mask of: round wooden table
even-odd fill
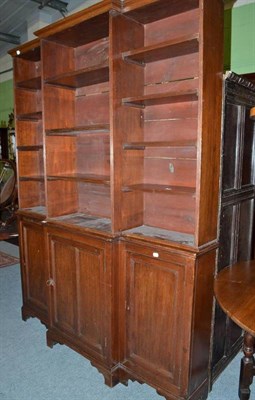
[[[255,260],[249,261],[239,262],[222,270],[215,279],[214,289],[216,298],[219,304],[226,314],[239,326],[244,330],[244,341],[243,346],[244,356],[241,361],[240,377],[239,384],[239,398],[242,400],[248,400],[250,396],[250,386],[253,380],[253,376],[255,375],[255,361],[254,357],[255,347]]]

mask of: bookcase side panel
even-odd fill
[[[201,18],[200,35],[203,39],[200,45],[200,70],[199,132],[200,136],[199,140],[200,156],[197,178],[197,185],[199,189],[197,196],[197,207],[196,240],[198,245],[204,244],[213,240],[217,237],[217,230],[219,191],[220,158],[221,142],[221,121],[223,65],[223,4],[221,0],[217,0],[212,4],[211,2],[203,1],[204,9]],[[215,21],[217,21],[217,29],[215,29]]]

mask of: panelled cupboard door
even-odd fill
[[[22,316],[25,321],[30,316],[39,318],[43,323],[48,324],[48,289],[46,284],[48,277],[47,266],[47,262],[45,254],[45,245],[43,224],[40,221],[20,218],[20,241],[21,263],[22,282],[23,294],[23,299]]]
[[[102,241],[94,239],[88,239],[77,236],[57,233],[51,230],[48,234],[50,273],[49,283],[51,288],[51,329],[59,333],[63,338],[63,342],[74,346],[76,350],[96,358],[103,358],[107,357],[107,346],[110,333],[110,324],[111,298],[111,286],[107,280],[109,276],[106,266],[107,258],[105,245]]]
[[[180,394],[187,376],[185,369],[189,352],[189,333],[191,329],[192,301],[192,295],[191,286],[193,270],[182,256],[165,252],[161,249],[156,249],[132,246],[127,246],[126,255],[126,302],[125,306],[126,322],[124,337],[126,338],[125,342],[124,369],[137,377],[141,376],[158,389],[163,384],[164,389],[176,395]]]

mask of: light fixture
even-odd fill
[[[41,5],[37,8],[42,9],[45,7],[49,7],[53,9],[57,10],[63,15],[61,16],[65,16],[65,15],[68,11],[67,9],[68,3],[61,0],[30,0],[37,3]]]

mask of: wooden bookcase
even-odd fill
[[[14,69],[14,82],[15,114],[16,120],[15,124],[17,151],[17,175],[19,206],[19,230],[21,270],[23,295],[22,317],[25,321],[28,317],[37,316],[44,324],[48,324],[49,314],[48,296],[46,283],[48,274],[45,265],[45,235],[43,222],[46,215],[45,182],[43,125],[42,110],[41,75],[41,55],[39,38],[12,50]]]
[[[78,44],[75,43],[75,33],[70,34],[71,38],[62,36],[61,40],[42,40],[42,54],[45,61],[43,74],[44,88],[45,132],[48,211],[48,215],[54,217],[69,214],[76,214],[76,218],[84,219],[84,215],[91,215],[106,219],[111,226],[110,173],[110,124],[109,101],[109,31],[108,14],[104,18],[102,32],[95,31],[95,37],[87,38],[86,34],[80,39]],[[85,26],[79,28],[88,31],[87,22],[83,22]],[[55,68],[52,68],[52,57],[54,57]]]
[[[46,323],[48,346],[58,342],[66,344],[86,357],[102,372],[109,386],[132,379],[148,383],[169,400],[206,398],[208,393],[213,299],[213,279],[216,259],[221,137],[221,119],[223,2],[204,0],[104,0],[91,7],[35,32],[39,39],[20,48],[21,55],[14,48],[16,116],[17,121],[19,182],[21,241],[24,298],[23,317],[36,316]],[[35,223],[34,229],[40,229],[45,263],[40,263],[28,242],[33,238],[25,232]],[[39,285],[44,285],[46,301],[39,299]],[[29,294],[34,285],[33,299]],[[32,261],[31,269],[25,257]],[[46,303],[47,317],[43,318]]]
[[[16,117],[17,143],[18,184],[19,192],[19,204],[21,208],[39,207],[41,212],[45,207],[45,191],[44,176],[43,141],[42,112],[41,77],[40,44],[38,38],[26,45],[24,45],[17,50],[20,52],[14,59],[15,91],[15,111]]]

